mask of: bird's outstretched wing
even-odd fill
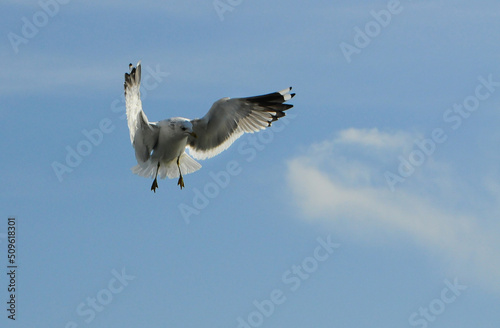
[[[286,115],[283,112],[293,107],[293,105],[284,103],[292,98],[295,94],[290,94],[291,87],[281,91],[259,96],[243,98],[223,98],[215,102],[209,111],[203,118],[192,120],[193,130],[197,137],[189,137],[188,146],[190,154],[195,158],[200,159],[204,159],[212,157],[227,149],[232,143],[244,133],[253,133],[270,126],[273,122]]]
[[[138,162],[145,162],[149,159],[151,152],[156,144],[159,132],[159,128],[154,124],[150,123],[142,109],[142,105],[140,96],[141,66],[139,62],[135,68],[130,63],[130,73],[125,73],[125,80],[124,87],[125,91],[126,111],[131,142],[135,150],[136,158]]]

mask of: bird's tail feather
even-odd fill
[[[132,168],[132,172],[140,176],[148,178],[155,178],[158,162],[150,159],[145,162],[141,162],[137,165]],[[177,166],[177,160],[175,159],[169,162],[160,162],[160,167],[158,173],[158,177],[163,179],[167,177],[172,179],[179,177],[179,170]],[[185,153],[183,153],[180,158],[179,162],[181,171],[183,175],[187,174],[192,173],[198,170],[202,167],[198,162]]]

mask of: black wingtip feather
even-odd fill
[[[274,92],[272,93],[244,98],[248,101],[256,103],[284,103],[286,94],[284,95],[283,95],[279,92]],[[296,94],[290,94],[290,97],[292,97]],[[291,86],[289,91],[288,89],[288,93],[291,89]]]
[[[130,62],[129,67],[130,73],[125,73],[124,91],[126,96],[127,87],[131,87],[135,84],[141,83],[140,82],[141,77],[140,74],[140,64],[138,65],[139,67],[139,73],[137,73],[138,68],[137,67],[133,67],[133,66]]]
[[[272,122],[276,121],[280,118],[286,116],[285,111],[293,107],[293,105],[285,103],[285,99],[289,100],[295,96],[295,93],[289,94],[288,93],[293,87],[290,87],[286,94],[282,94],[279,92],[244,98],[245,100],[258,105],[268,112],[273,112],[271,119],[268,123],[268,126],[271,126]],[[286,96],[289,95],[289,98]]]

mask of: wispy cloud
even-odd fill
[[[475,205],[470,203],[466,211],[457,209],[452,205],[467,199],[467,192],[456,191],[466,183],[455,176],[449,164],[430,160],[421,169],[420,175],[394,192],[390,191],[384,183],[383,174],[387,167],[389,158],[393,159],[412,148],[415,134],[403,132],[382,132],[375,129],[365,130],[352,128],[339,132],[336,138],[310,147],[309,153],[288,161],[288,182],[296,204],[301,209],[302,217],[312,223],[322,223],[345,233],[355,234],[369,240],[377,235],[395,235],[410,239],[433,254],[441,255],[446,262],[451,264],[453,270],[458,270],[488,287],[493,287],[500,292],[500,284],[496,278],[500,273],[499,243],[500,232],[488,226],[489,216],[499,212],[496,203],[491,201],[488,211],[474,211]],[[494,200],[500,193],[498,183],[489,181],[486,191]]]
[[[368,147],[385,148],[389,148],[393,149],[398,148],[402,148],[409,143],[410,134],[399,132],[393,134],[379,131],[377,128],[367,129],[359,129],[352,128],[340,131],[339,136],[335,141],[338,144],[356,144]]]

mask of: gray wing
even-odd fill
[[[296,94],[290,94],[291,87],[281,91],[259,96],[243,98],[223,98],[215,102],[207,114],[202,119],[196,119],[191,121],[196,137],[189,137],[188,144],[190,155],[198,159],[204,159],[212,157],[227,149],[230,145],[244,133],[253,133],[271,126],[271,123],[284,116],[284,112],[294,106],[283,102],[291,99]]]
[[[126,111],[131,142],[135,150],[136,158],[138,162],[144,162],[148,160],[153,149],[158,141],[159,129],[154,123],[150,123],[142,109],[142,104],[140,96],[141,67],[140,61],[135,68],[130,63],[131,73],[125,73],[125,80],[124,87],[125,91]]]

